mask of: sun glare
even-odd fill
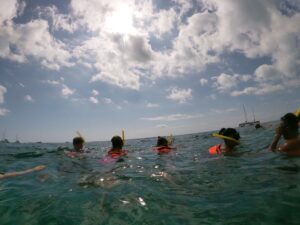
[[[134,33],[133,20],[133,15],[132,10],[128,7],[124,5],[122,5],[114,11],[109,15],[107,17],[105,22],[105,26],[106,30],[113,33],[117,33],[121,34],[126,35]]]

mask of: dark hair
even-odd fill
[[[233,138],[237,140],[241,139],[240,138],[240,134],[233,128],[222,128],[219,132],[220,135],[222,135]]]
[[[123,141],[121,137],[119,136],[113,136],[111,140],[112,144],[112,148],[122,148],[123,146]]]
[[[83,144],[85,142],[83,138],[81,137],[76,137],[74,138],[73,139],[73,145]]]
[[[157,142],[157,146],[168,146],[168,140],[164,137],[162,137],[158,136]]]
[[[288,113],[284,115],[281,119],[281,121],[285,124],[287,128],[294,130],[298,130],[298,119],[296,115],[292,113]]]

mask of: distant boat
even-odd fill
[[[6,139],[6,128],[3,132],[3,136],[1,141],[0,139],[0,143],[9,143],[8,139]]]
[[[260,121],[255,119],[254,110],[253,113],[253,121],[248,121],[247,114],[247,112],[246,112],[244,104],[243,105],[244,114],[245,118],[245,122],[239,124],[239,127],[256,127],[260,126]]]
[[[2,139],[0,142],[1,143],[11,143],[7,140],[9,139]]]
[[[20,142],[18,139],[18,135],[16,135],[16,141],[13,143],[19,144]]]

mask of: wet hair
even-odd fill
[[[284,115],[281,119],[281,120],[285,125],[288,129],[290,129],[294,131],[298,131],[298,119],[296,115],[292,113],[288,113]]]
[[[241,139],[240,138],[240,134],[233,128],[222,128],[219,132],[220,135],[222,135],[233,138],[237,140]]]
[[[123,141],[121,137],[119,136],[113,136],[111,140],[112,144],[112,148],[114,148],[121,149],[123,146]]]
[[[157,142],[157,146],[168,146],[168,140],[164,137],[162,137],[158,136]]]
[[[73,145],[83,144],[85,142],[83,138],[81,137],[75,137],[73,140]]]

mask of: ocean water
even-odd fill
[[[151,150],[157,138],[129,140],[125,143],[130,153],[122,162],[104,165],[98,162],[110,146],[110,142],[94,142],[86,145],[91,151],[82,159],[74,159],[66,157],[60,147],[71,145],[65,144],[0,144],[0,172],[20,170],[42,164],[48,166],[44,171],[28,174],[24,176],[0,180],[0,225],[60,225],[127,224],[147,224],[151,225],[168,224],[244,224],[300,224],[300,159],[287,157],[281,154],[274,154],[267,150],[273,136],[274,124],[267,124],[265,129],[247,129],[241,130],[241,145],[236,149],[240,154],[233,156],[210,156],[207,151],[209,147],[222,141],[211,136],[211,132],[176,136],[174,145],[178,148],[173,153],[166,155],[157,155]]]

